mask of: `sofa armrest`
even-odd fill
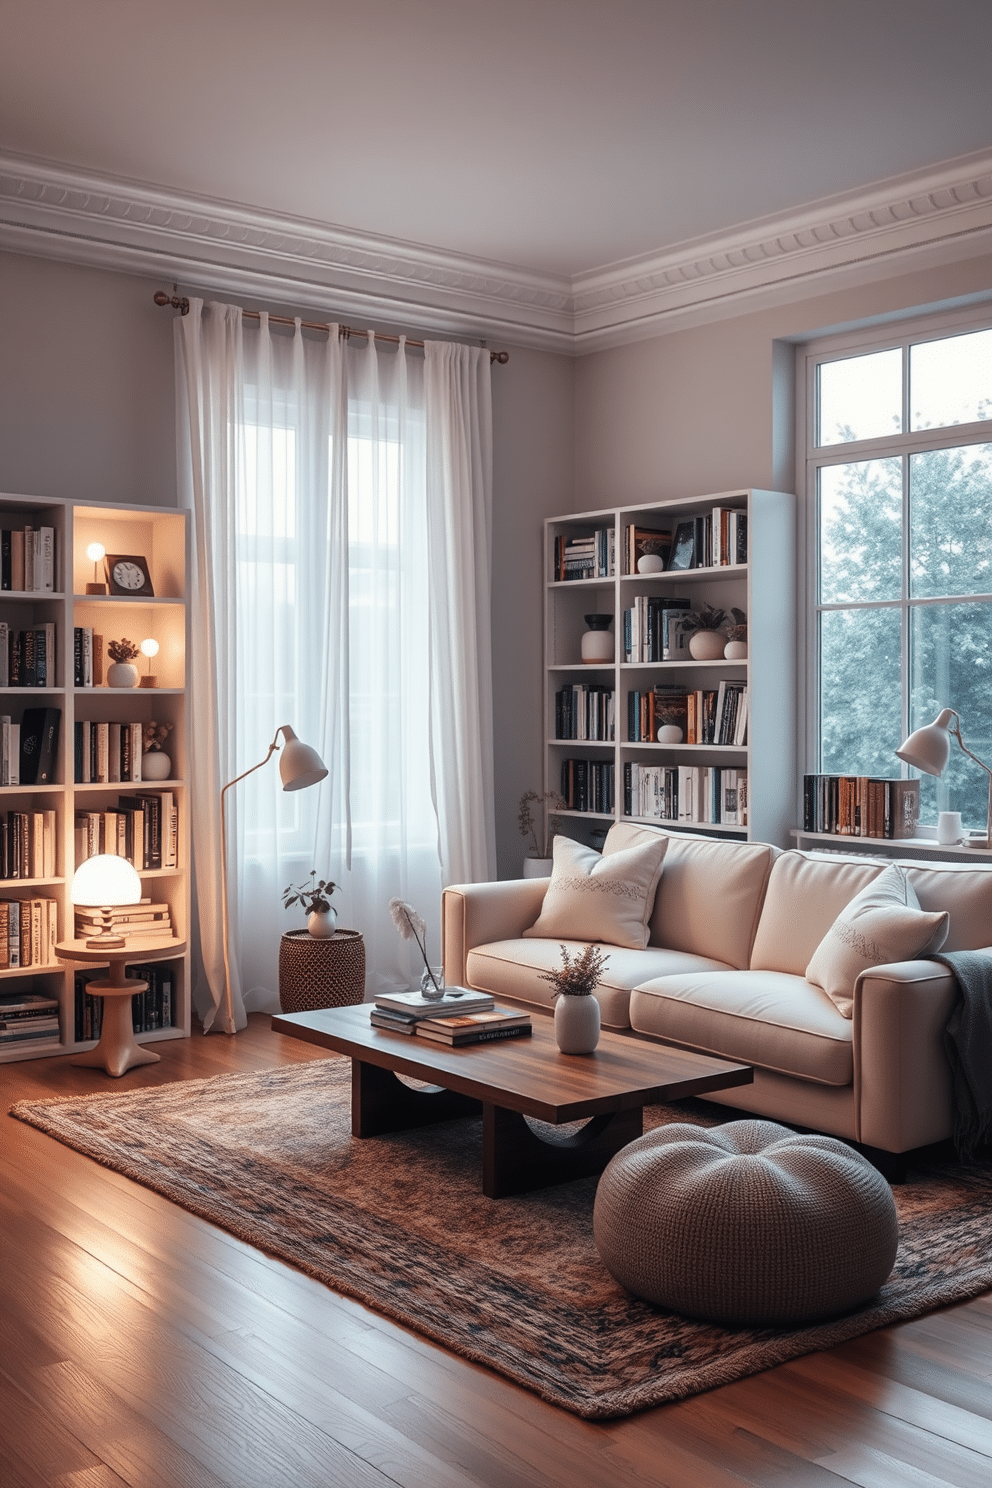
[[[452,886],[445,889],[442,896],[442,929],[444,978],[448,985],[466,985],[466,957],[475,946],[502,940],[516,939],[537,920],[550,879],[538,878]]]
[[[854,1077],[858,1141],[896,1153],[946,1139],[953,1133],[953,1103],[950,1068],[944,1049],[943,1034],[958,992],[952,972],[939,962],[923,959],[873,967],[861,974],[856,983],[853,1016]]]

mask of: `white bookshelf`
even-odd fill
[[[0,688],[0,712],[19,722],[28,707],[49,707],[61,710],[57,762],[52,785],[0,785],[0,813],[56,810],[56,873],[46,878],[13,877],[0,880],[0,899],[51,898],[57,902],[58,941],[71,940],[74,926],[69,892],[75,868],[74,825],[77,811],[112,811],[120,794],[167,791],[173,794],[178,812],[178,867],[141,871],[143,895],[169,904],[175,938],[188,944],[190,931],[189,810],[185,777],[188,757],[188,724],[186,698],[188,532],[185,512],[155,507],[121,507],[7,494],[0,495],[0,529],[51,527],[55,532],[54,589],[49,592],[0,590],[0,620],[20,631],[52,621],[56,628],[55,682],[43,688],[33,686]],[[173,724],[164,750],[172,759],[172,778],[163,781],[80,784],[74,779],[75,722],[84,719],[118,722],[161,721]],[[74,686],[73,636],[76,626],[91,626],[104,640],[156,638],[160,648],[152,664],[157,687]],[[89,1049],[96,1041],[75,1039],[75,964],[0,968],[0,993],[42,992],[59,998],[60,1038],[43,1044],[0,1044],[0,1063]],[[99,596],[85,593],[95,571],[85,549],[96,540],[110,553],[145,557],[155,597]],[[169,960],[173,969],[172,1026],[138,1035],[139,1043],[188,1036],[190,1028],[190,955],[150,954],[136,945],[133,965]],[[138,657],[139,674],[147,672],[147,661]]]
[[[569,514],[549,519],[545,525],[545,789],[559,790],[562,761],[573,757],[614,763],[614,810],[563,813],[570,833],[588,838],[623,817],[623,775],[625,763],[714,765],[747,770],[749,807],[747,827],[698,822],[662,823],[694,834],[761,840],[785,845],[794,822],[796,697],[795,616],[795,498],[790,494],[749,488],[697,497]],[[706,603],[729,612],[733,606],[747,613],[748,656],[741,660],[628,663],[623,660],[622,616],[637,595],[688,597],[694,610]],[[748,688],[749,728],[744,746],[632,742],[627,739],[628,695],[666,682],[715,691],[721,679],[743,682]],[[680,521],[711,512],[715,506],[746,510],[748,526],[747,563],[646,574],[625,572],[624,534],[627,526],[673,528]],[[594,683],[615,689],[615,738],[611,743],[556,739],[555,695],[564,685]],[[556,539],[613,527],[617,570],[609,577],[563,580],[555,578]],[[614,615],[615,656],[612,664],[583,664],[580,649],[586,614],[597,612]]]

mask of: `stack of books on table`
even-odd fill
[[[531,1033],[531,1019],[527,1013],[496,1007],[491,995],[455,987],[446,989],[441,1000],[427,1000],[418,993],[383,994],[377,997],[370,1014],[370,1021],[374,1026],[455,1046],[526,1036]]]
[[[57,999],[43,994],[15,994],[0,996],[0,1048],[16,1045],[59,1041],[60,1033]]]
[[[112,908],[109,917],[109,928],[113,934],[126,937],[128,946],[147,944],[154,945],[173,938],[170,906],[166,902],[158,903],[143,899],[139,903]],[[102,911],[96,908],[77,907],[75,911],[75,932],[78,939],[92,938],[100,934],[104,923]]]

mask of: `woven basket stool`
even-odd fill
[[[314,938],[304,929],[282,934],[279,953],[279,998],[281,1010],[286,1013],[361,1003],[364,999],[365,981],[365,949],[362,933],[340,927],[331,938]]]
[[[799,1135],[766,1120],[741,1120],[713,1128],[676,1123],[658,1128],[631,1142],[611,1159],[599,1182],[594,1209],[594,1239],[601,1258],[613,1277],[630,1292],[675,1313],[728,1325],[790,1326],[851,1311],[875,1295],[892,1270],[898,1244],[898,1223],[890,1186],[867,1160],[836,1139],[818,1135]]]

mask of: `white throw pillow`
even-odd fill
[[[818,946],[806,970],[806,980],[824,990],[845,1017],[852,1017],[855,982],[860,974],[871,967],[911,959],[939,949],[945,941],[949,926],[948,912],[924,912],[904,870],[893,864],[855,896],[838,916]]]
[[[648,926],[668,839],[663,837],[603,857],[593,849],[559,835],[554,840],[552,874],[537,923],[523,932],[524,936],[597,942],[644,950],[648,940]]]

